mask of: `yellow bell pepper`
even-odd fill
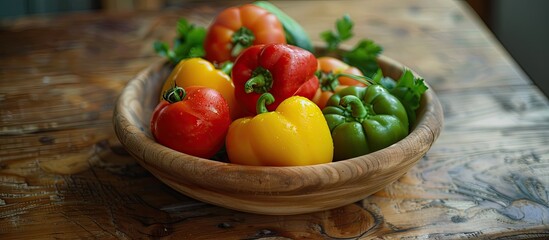
[[[180,87],[185,88],[191,86],[201,86],[213,89],[219,92],[228,103],[231,117],[231,119],[236,119],[243,116],[244,111],[237,102],[234,95],[234,85],[230,77],[222,71],[215,68],[215,66],[210,62],[201,58],[191,58],[182,60],[178,63],[164,83],[160,94],[161,98],[163,93],[168,90],[173,88],[174,84]]]
[[[268,112],[265,105],[274,102],[274,97],[269,93],[264,93],[259,99],[257,105],[257,115],[253,117],[240,118],[231,123],[226,138],[226,150],[231,163],[261,166],[294,166],[318,164],[331,162],[333,157],[333,141],[327,123],[319,107],[308,99],[300,96],[294,96],[286,99],[272,112]]]

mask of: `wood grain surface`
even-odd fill
[[[158,12],[78,13],[59,16],[37,16],[1,21],[0,26],[0,239],[132,239],[155,238],[191,239],[427,239],[549,239],[549,103],[479,20],[463,2],[446,0],[356,1],[281,1],[274,3],[303,25],[317,44],[320,31],[333,28],[333,21],[348,12],[355,21],[356,39],[369,38],[381,44],[385,54],[412,68],[425,78],[436,92],[444,109],[445,127],[437,141],[425,157],[402,178],[370,197],[340,208],[308,214],[288,216],[272,216],[243,213],[214,206],[187,197],[166,186],[135,162],[116,140],[111,121],[114,104],[123,87],[141,70],[160,59],[152,50],[154,40],[170,41],[175,36],[175,22],[182,17],[206,26],[218,11],[237,2],[200,2],[184,3]]]

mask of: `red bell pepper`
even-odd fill
[[[277,108],[280,103],[291,96],[302,96],[312,100],[319,86],[319,81],[315,74],[318,64],[314,55],[308,51],[292,45],[274,43],[276,44],[259,45],[255,45],[244,50],[239,57],[235,60],[232,72],[232,76],[235,87],[235,97],[251,114],[257,114],[256,109],[256,104],[260,96],[264,93],[269,92],[274,96],[275,100],[273,104],[268,105],[268,110],[272,111]]]
[[[208,29],[204,42],[205,58],[211,62],[219,64],[228,61],[233,61],[242,50],[252,45],[272,43],[286,43],[284,28],[278,19],[275,15],[260,7],[250,4],[245,4],[241,6],[228,8],[219,13]]]

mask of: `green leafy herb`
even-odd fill
[[[336,32],[330,31],[325,31],[321,33],[321,37],[327,44],[327,49],[331,51],[332,50],[336,50],[341,42],[349,39],[353,36],[352,29],[354,24],[349,15],[344,15],[343,18],[336,20]]]
[[[424,84],[424,79],[416,77],[411,70],[405,68],[401,76],[398,81],[385,77],[381,76],[381,70],[376,74],[373,79],[377,84],[380,84],[390,91],[389,92],[399,99],[405,108],[408,115],[410,127],[415,123],[416,115],[416,110],[419,108],[422,94],[429,88]]]
[[[367,77],[371,77],[376,73],[379,68],[376,58],[383,50],[381,46],[369,39],[362,39],[354,48],[349,51],[342,51],[338,49],[339,45],[344,41],[353,37],[353,26],[354,24],[349,15],[345,15],[340,19],[336,20],[336,31],[325,31],[321,33],[321,37],[327,44],[326,48],[329,53],[334,51],[342,56],[342,60],[348,64],[358,68]]]
[[[376,60],[378,55],[383,51],[382,47],[373,41],[368,39],[361,40],[352,50],[342,53],[343,61],[350,65],[357,67],[366,76],[371,77],[379,70],[379,66]]]
[[[202,57],[206,54],[203,47],[203,43],[206,35],[206,29],[203,27],[198,27],[193,24],[191,24],[185,19],[180,19],[177,24],[177,35],[174,41],[173,47],[171,50],[166,42],[156,41],[153,46],[155,51],[161,56],[165,57],[174,64],[176,64],[183,59],[195,57]]]
[[[394,89],[397,84],[398,83],[394,80],[392,78],[383,76],[381,69],[378,69],[378,70],[374,76],[372,78],[373,82],[376,84],[382,85],[385,88],[389,90],[390,89]]]

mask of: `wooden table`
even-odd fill
[[[334,20],[348,12],[355,21],[355,37],[351,44],[362,38],[370,38],[384,46],[384,54],[405,64],[423,76],[440,97],[445,113],[445,127],[437,142],[422,160],[406,175],[380,192],[357,203],[328,211],[292,216],[268,216],[242,213],[206,204],[189,198],[167,187],[138,165],[121,147],[113,131],[111,120],[114,102],[127,81],[144,68],[160,58],[153,52],[152,43],[156,40],[170,41],[175,36],[175,23],[180,16],[205,27],[217,12],[236,2],[195,2],[157,12],[121,13],[78,13],[60,16],[21,18],[0,23],[0,239],[70,238],[133,239],[164,237],[178,239],[278,239],[433,238],[437,239],[468,238],[549,238],[549,106],[547,98],[537,89],[468,7],[461,1],[439,0],[409,0],[357,1],[283,1],[274,3],[303,25],[318,44],[320,31],[333,28]]]

